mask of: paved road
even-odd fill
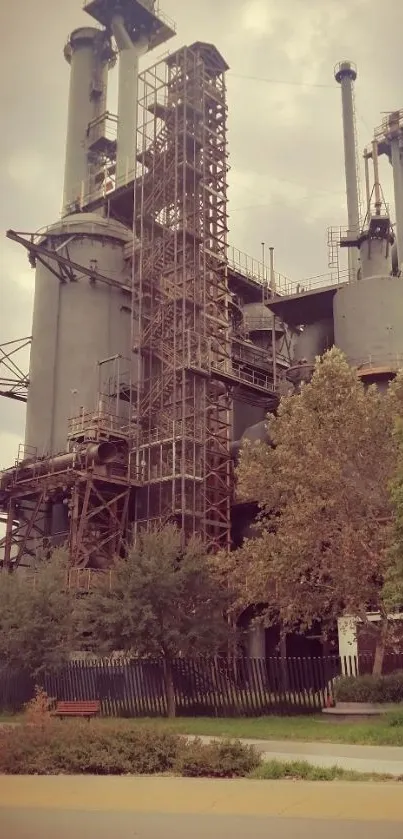
[[[147,814],[125,813],[92,813],[67,810],[48,811],[28,809],[20,811],[7,809],[1,811],[0,839],[85,839],[229,839],[244,839],[249,836],[253,839],[309,839],[376,839],[402,839],[402,824],[390,822],[376,822],[282,818],[246,816]]]
[[[233,780],[189,779],[170,777],[18,776],[2,776],[0,780],[0,839],[94,839],[229,839],[244,839],[248,834],[255,839],[293,839],[298,836],[303,839],[403,839],[403,789],[401,783],[360,783]]]
[[[260,752],[264,760],[295,761],[302,760],[316,766],[328,768],[336,765],[344,769],[367,773],[387,774],[396,777],[403,776],[403,747],[391,746],[361,746],[345,744],[265,740],[243,739],[244,744],[252,745]],[[202,737],[204,743],[218,738]]]

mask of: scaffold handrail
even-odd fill
[[[374,138],[379,141],[385,140],[389,140],[395,131],[400,131],[403,127],[403,109],[401,109],[391,112],[383,119],[381,124],[376,127],[374,131]]]
[[[116,431],[125,432],[129,436],[132,425],[127,417],[119,416],[110,412],[100,411],[95,410],[91,411],[84,411],[74,417],[70,417],[67,422],[67,431],[68,437],[86,431],[91,428],[103,429],[112,432]]]

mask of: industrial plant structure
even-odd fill
[[[186,536],[197,532],[211,551],[240,543],[252,511],[238,507],[231,530],[234,461],[242,438],[261,439],[265,432],[264,417],[277,406],[281,393],[310,377],[315,358],[336,342],[366,381],[388,382],[400,365],[403,348],[403,298],[400,271],[403,254],[403,111],[388,118],[365,153],[367,198],[363,219],[359,200],[353,86],[357,71],[346,61],[335,70],[342,89],[349,227],[337,237],[349,253],[348,277],[336,270],[326,286],[289,287],[274,271],[272,248],[268,264],[250,261],[228,247],[227,177],[228,169],[226,75],[229,67],[214,45],[198,42],[171,53],[139,73],[139,57],[170,40],[176,29],[152,0],[88,0],[83,7],[98,24],[74,30],[64,51],[71,70],[62,219],[32,236],[8,230],[8,237],[26,248],[36,274],[29,380],[2,389],[5,394],[22,399],[27,386],[26,437],[16,463],[1,476],[0,501],[7,527],[2,546],[4,568],[28,565],[55,546],[67,544],[77,584],[87,585],[92,571],[106,568],[116,554],[123,554],[139,529],[174,521]],[[394,232],[380,191],[378,155],[387,153],[393,166],[397,223]],[[118,114],[108,112],[107,76],[117,62],[119,75]],[[371,192],[368,161],[375,170]]]

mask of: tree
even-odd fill
[[[390,613],[394,610],[402,610],[403,606],[403,421],[399,416],[395,423],[394,432],[397,454],[397,463],[394,476],[390,486],[393,515],[391,533],[391,543],[389,553],[390,565],[386,573],[383,594],[386,607]]]
[[[229,628],[224,616],[228,598],[226,588],[221,586],[212,561],[205,553],[202,543],[194,537],[183,547],[180,532],[172,525],[161,530],[141,533],[126,559],[116,559],[109,575],[102,577],[87,598],[84,625],[87,647],[100,654],[122,651],[128,654],[162,657],[164,661],[164,672],[169,716],[175,715],[175,701],[173,685],[173,660],[179,655],[214,654],[228,640]]]
[[[75,644],[75,622],[77,611],[76,601],[66,586],[67,559],[62,551],[55,551],[50,561],[42,561],[33,575],[18,571],[11,574],[4,572],[0,574],[0,662],[11,669],[25,671],[35,678],[39,678],[46,673],[54,672],[66,662]]]
[[[269,417],[268,426],[271,445],[249,444],[243,449],[238,470],[238,491],[241,497],[258,499],[261,509],[260,534],[247,542],[233,557],[233,567],[245,602],[262,602],[263,593],[267,603],[266,622],[280,621],[284,629],[305,631],[318,621],[325,631],[344,613],[374,628],[367,618],[368,609],[380,611],[381,619],[376,629],[378,639],[373,672],[379,672],[382,664],[387,618],[382,586],[390,561],[389,555],[391,504],[389,484],[396,458],[396,448],[393,433],[393,416],[398,407],[399,388],[384,396],[374,387],[365,388],[354,370],[349,367],[342,353],[335,347],[317,361],[311,382],[303,386],[299,394],[283,398],[276,417]]]

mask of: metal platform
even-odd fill
[[[346,284],[341,282],[340,284],[326,287],[321,287],[311,290],[278,298],[269,301],[268,306],[273,313],[284,321],[287,325],[294,326],[306,325],[324,318],[329,318],[333,316],[333,300],[335,293]]]
[[[175,23],[160,11],[158,2],[152,3],[148,0],[93,0],[89,2],[85,0],[83,8],[92,18],[109,30],[113,16],[117,14],[122,15],[126,29],[133,39],[140,34],[147,34],[149,41],[149,50],[157,47],[174,37],[176,33]]]

